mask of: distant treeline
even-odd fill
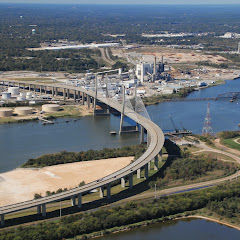
[[[51,154],[47,154],[35,159],[29,159],[26,163],[21,166],[25,168],[32,167],[36,167],[36,168],[55,165],[69,163],[85,161],[104,159],[122,157],[136,156],[134,157],[137,158],[143,154],[146,150],[146,144],[140,144],[142,145],[127,146],[120,148],[115,148],[111,149],[109,148],[105,148],[101,150],[92,150],[77,152],[72,152],[62,151],[58,153]]]
[[[35,239],[48,240],[60,240],[77,236],[75,239],[83,240],[87,238],[88,233],[91,237],[108,233],[108,229],[115,228],[115,232],[120,227],[131,228],[131,224],[138,223],[145,221],[149,223],[154,223],[168,220],[175,216],[175,217],[179,217],[197,212],[195,211],[203,208],[212,213],[210,214],[216,213],[229,219],[232,223],[239,224],[240,214],[238,200],[240,196],[240,182],[232,183],[224,184],[208,189],[196,191],[189,193],[180,194],[162,197],[158,199],[144,200],[139,200],[135,202],[129,202],[122,206],[118,206],[113,208],[97,210],[90,213],[85,213],[64,217],[58,221],[44,222],[31,226],[20,227],[5,231],[0,231],[0,240],[31,240]]]

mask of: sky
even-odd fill
[[[0,3],[47,3],[64,4],[68,3],[69,4],[240,4],[240,0],[66,0],[16,0],[0,0]]]

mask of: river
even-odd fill
[[[72,120],[66,123],[66,119],[58,119],[54,125],[42,125],[37,122],[32,122],[17,124],[8,124],[0,125],[0,148],[1,152],[0,165],[0,173],[11,170],[19,166],[25,162],[30,158],[34,158],[47,153],[55,153],[63,150],[72,151],[77,151],[93,149],[101,149],[105,147],[121,147],[125,145],[130,145],[139,143],[139,134],[130,134],[119,136],[113,136],[108,133],[113,130],[118,132],[119,128],[119,117],[111,115],[110,117],[84,117],[76,121]],[[156,105],[148,106],[147,109],[152,120],[160,126],[164,130],[174,130],[169,118],[170,113],[178,129],[181,127],[180,122],[183,122],[184,127],[196,133],[201,133],[202,128],[207,109],[207,102],[203,101],[195,102],[167,102]],[[232,103],[227,100],[222,100],[218,101],[211,101],[211,109],[210,107],[213,129],[216,133],[223,130],[237,130],[240,121],[239,100],[237,100]],[[221,93],[239,91],[240,87],[240,79],[232,81],[227,81],[226,84],[208,88],[197,91],[191,93],[187,98],[214,97]]]
[[[217,223],[204,220],[200,219],[194,219],[192,220],[182,220],[172,221],[161,223],[155,224],[145,227],[137,228],[129,231],[121,232],[98,238],[95,239],[100,240],[157,240],[161,239],[166,240],[171,240],[175,239],[180,240],[225,240],[240,240],[240,231],[225,226]]]

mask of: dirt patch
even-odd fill
[[[35,193],[41,193],[43,197],[47,191],[55,191],[61,188],[73,188],[79,185],[79,183],[83,181],[87,183],[91,182],[108,175],[119,170],[124,167],[130,164],[134,157],[122,157],[118,158],[90,161],[45,167],[40,169],[22,169],[22,168],[7,172],[0,175],[0,206],[11,204],[33,199]]]

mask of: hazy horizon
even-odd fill
[[[142,0],[121,0],[123,1],[115,0],[104,0],[100,1],[94,0],[70,0],[66,2],[66,0],[0,0],[0,3],[9,4],[27,4],[25,3],[32,4],[70,4],[99,5],[152,5],[240,5],[240,4],[239,0],[227,0],[229,1],[223,0],[198,0],[193,2],[192,0],[183,0],[180,2],[177,0],[167,0],[169,1],[163,0],[148,0],[150,1]]]

